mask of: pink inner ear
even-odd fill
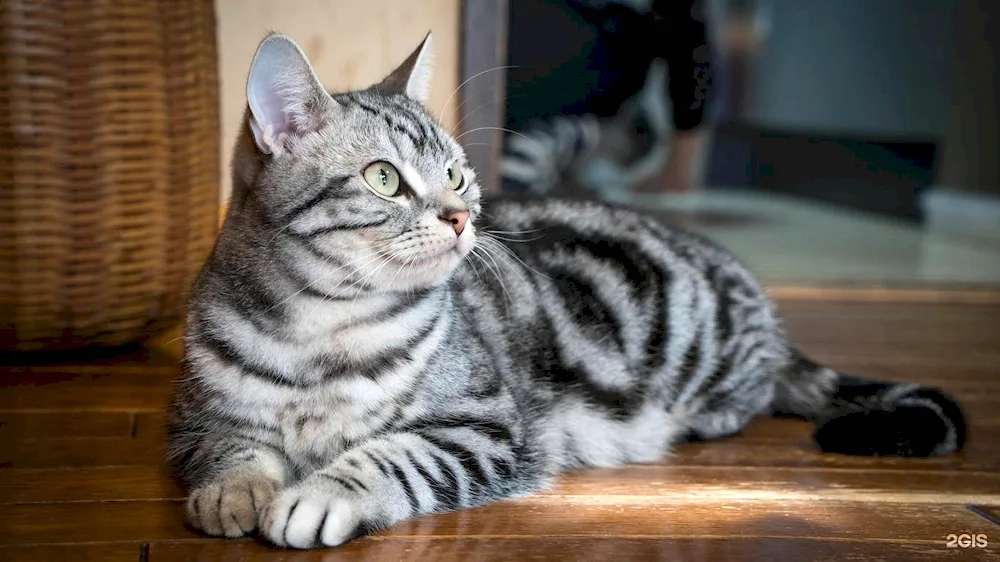
[[[251,113],[250,125],[257,145],[265,153],[271,153],[285,135],[290,133],[291,122],[284,110],[291,100],[286,100],[281,97],[277,81],[275,60],[266,52],[262,52],[252,70],[248,86],[248,101]]]
[[[296,109],[303,107],[303,99],[297,99],[311,94],[312,84],[296,84],[298,78],[308,83],[312,78],[308,63],[295,45],[286,39],[272,39],[263,45],[255,58],[248,81],[247,94],[251,117],[251,128],[258,147],[265,152],[272,152],[281,145],[286,137],[294,133],[295,125],[292,115]]]

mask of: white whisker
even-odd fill
[[[494,267],[492,268],[484,261],[484,265],[488,268],[494,271],[495,276],[508,300],[511,304],[513,300],[502,278],[502,270],[499,265],[490,253],[485,247],[479,247],[485,251],[484,252],[485,256],[490,259]]]
[[[507,132],[527,139],[527,136],[517,131],[502,127],[497,127],[486,126],[482,127],[479,127],[466,131],[461,134],[456,136],[455,139],[456,141],[468,134],[483,130],[495,130]]]
[[[476,78],[488,73],[500,70],[505,70],[519,67],[516,65],[508,65],[504,66],[500,66],[488,69],[475,74],[461,83],[449,96],[445,101],[438,113],[439,117],[439,121],[443,117],[444,111],[451,100],[464,86]]]

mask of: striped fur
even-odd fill
[[[843,452],[870,454],[943,454],[959,449],[965,436],[961,413],[950,399],[930,388],[859,381],[807,361],[788,344],[772,306],[750,274],[729,253],[709,242],[626,210],[581,201],[481,201],[480,190],[459,146],[421,108],[424,90],[410,80],[424,62],[426,44],[384,82],[368,90],[316,98],[318,85],[304,57],[289,39],[272,35],[260,48],[282,74],[251,79],[251,114],[234,156],[234,198],[218,241],[194,288],[187,326],[185,367],[170,412],[170,459],[190,492],[187,508],[192,525],[211,535],[239,536],[256,530],[274,544],[301,548],[336,545],[413,516],[475,506],[545,488],[562,470],[656,460],[682,438],[708,439],[736,432],[756,414],[774,412],[803,416],[821,424],[820,442]],[[372,161],[391,161],[401,173],[403,187],[395,197],[381,197],[366,187],[360,173]],[[452,190],[445,169],[454,160],[463,168],[464,182]],[[468,210],[470,219],[463,230],[447,217]]]

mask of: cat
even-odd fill
[[[536,120],[523,129],[507,135],[500,170],[505,192],[568,198],[604,194],[613,190],[626,190],[655,175],[666,162],[670,151],[672,102],[666,94],[668,77],[665,60],[655,59],[651,62],[642,89],[625,102],[613,117],[603,118],[593,114],[571,115],[556,115],[544,120]]]
[[[424,110],[430,85],[430,36],[386,79],[366,90],[329,94],[301,50],[291,38],[273,34],[262,41],[251,65],[247,86],[248,106],[232,163],[234,192],[218,239],[193,288],[186,326],[185,359],[168,418],[169,459],[189,493],[186,509],[192,525],[208,535],[234,537],[256,532],[275,545],[302,548],[338,545],[414,516],[481,505],[542,490],[563,470],[656,461],[676,442],[733,435],[757,414],[794,414],[817,423],[816,439],[824,450],[854,454],[939,455],[959,450],[965,439],[965,421],[957,402],[937,390],[911,384],[868,382],[813,363],[788,344],[774,308],[750,273],[724,249],[693,234],[673,229],[634,212],[593,202],[548,199],[486,200],[460,145]]]

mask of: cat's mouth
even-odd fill
[[[475,242],[475,236],[471,231],[457,238],[426,240],[411,251],[393,255],[390,259],[391,265],[384,269],[392,272],[388,283],[395,289],[438,283],[449,276],[470,253]]]
[[[408,268],[421,268],[439,265],[458,259],[462,256],[457,244],[441,251],[431,254],[427,254],[416,257],[413,256],[396,258],[398,261]]]

